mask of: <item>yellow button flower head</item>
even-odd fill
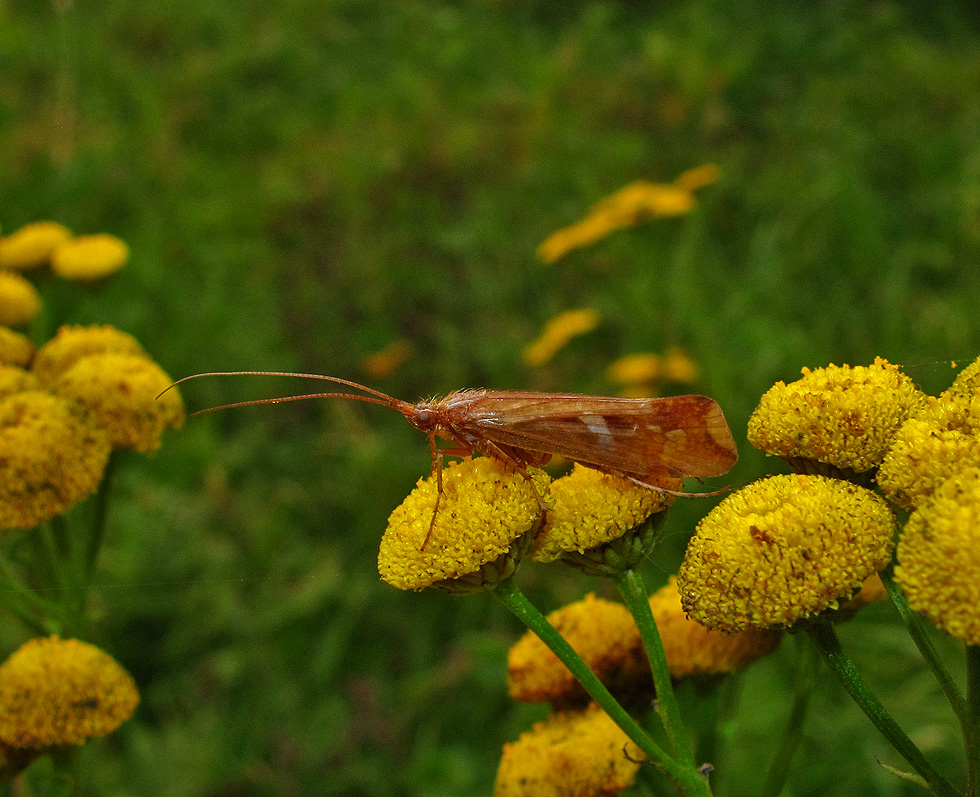
[[[753,628],[785,627],[824,611],[837,609],[840,603],[850,598],[868,576],[886,566],[891,554],[894,518],[886,502],[865,488],[844,481],[813,475],[782,475],[760,480],[728,496],[699,523],[681,566],[678,581],[684,608],[690,617],[709,628],[730,632]]]
[[[174,382],[158,365],[144,356],[113,353],[86,355],[60,375],[49,387],[52,392],[83,407],[107,434],[114,448],[128,447],[143,453],[152,453],[159,448],[163,431],[168,428],[179,428],[184,422],[183,402],[177,389],[158,395]]]
[[[643,754],[598,706],[592,705],[582,712],[559,712],[536,724],[515,742],[504,745],[495,786],[495,797],[597,797],[616,794],[633,784]]]
[[[555,627],[599,678],[615,693],[619,683],[637,679],[645,666],[647,682],[650,677],[638,630],[631,614],[623,604],[605,600],[589,594],[582,600],[567,605],[549,614],[547,620]],[[511,697],[524,702],[549,702],[562,705],[587,702],[587,693],[556,655],[532,632],[527,632],[511,648],[508,655],[508,689]]]
[[[69,508],[93,493],[101,480],[110,449],[105,433],[86,418],[82,418],[61,398],[42,392],[23,392],[0,400],[0,529],[29,529]]]
[[[443,491],[434,526],[430,527],[438,493],[437,474],[419,481],[417,487],[391,515],[380,546],[378,565],[382,579],[396,588],[418,590],[433,586],[449,591],[462,592],[484,589],[511,575],[525,550],[529,536],[540,524],[541,506],[527,479],[488,456],[450,463],[442,472]],[[539,469],[529,469],[539,496],[547,497],[549,477]]]
[[[34,749],[65,745],[82,745],[90,738],[103,736],[113,731],[133,714],[139,699],[133,680],[113,658],[95,646],[78,640],[52,637],[29,640],[0,665],[0,741],[15,748]]]
[[[674,345],[665,352],[664,377],[667,381],[682,383],[690,383],[695,381],[699,378],[700,372],[698,366],[687,354],[684,350]]]
[[[980,467],[968,466],[957,471],[938,486],[932,496],[924,500],[910,517],[901,535],[898,547],[895,579],[902,587],[912,608],[926,615],[938,626],[954,637],[970,645],[980,645],[980,580],[976,577],[980,569]]]
[[[687,617],[682,606],[676,578],[671,576],[668,583],[650,598],[650,605],[661,639],[670,674],[675,679],[706,675],[723,675],[742,669],[773,651],[779,644],[781,633],[767,629],[751,629],[735,633],[726,633],[709,629]]]
[[[31,340],[24,335],[4,326],[0,326],[0,364],[11,365],[25,367],[30,363],[34,355],[35,348]]]
[[[47,262],[55,248],[71,238],[71,231],[56,222],[41,221],[24,226],[10,235],[0,239],[0,268],[15,269],[26,269],[42,265]]]
[[[35,375],[30,372],[18,367],[0,364],[0,399],[18,393],[41,390],[40,385]]]
[[[674,184],[679,187],[688,191],[693,191],[714,183],[720,178],[720,168],[715,164],[706,164],[701,166],[685,171],[675,179]]]
[[[105,233],[91,235],[79,236],[58,246],[51,255],[51,266],[53,271],[61,277],[72,280],[93,280],[107,276],[119,270],[129,260],[129,248],[125,242],[115,236]]]
[[[33,370],[44,385],[49,385],[59,376],[83,357],[94,354],[109,353],[120,353],[147,356],[139,343],[133,336],[107,325],[92,325],[88,326],[62,326],[56,335],[39,349],[32,365]]]
[[[367,375],[373,378],[379,378],[388,376],[406,362],[412,354],[414,348],[409,340],[399,339],[380,350],[364,357],[360,365],[362,371]]]
[[[938,399],[932,400],[926,409],[907,421],[899,430],[876,476],[878,484],[889,499],[898,506],[910,510],[918,506],[943,481],[958,468],[967,464],[980,465],[980,393],[969,394],[950,390]]]
[[[560,350],[566,346],[573,338],[593,330],[599,324],[600,316],[596,310],[588,308],[565,311],[549,321],[538,338],[526,346],[523,352],[523,360],[529,366],[539,366],[545,364]]]
[[[673,501],[673,496],[640,486],[628,480],[576,464],[569,475],[555,481],[550,488],[554,504],[546,515],[544,528],[532,543],[528,555],[538,562],[550,562],[560,558],[590,569],[597,568],[602,571],[604,565],[617,572],[636,563],[652,542],[652,532],[628,535],[653,515],[663,512]],[[660,484],[667,490],[677,491],[683,485],[680,479],[667,479]],[[621,545],[606,545],[621,541]]]
[[[880,464],[896,432],[903,422],[927,403],[926,395],[897,367],[877,357],[874,364],[866,367],[834,366],[812,370],[803,367],[803,378],[790,384],[778,382],[763,396],[748,425],[748,438],[752,446],[787,459],[798,470],[805,472],[822,471],[832,474],[825,466],[861,474]]]
[[[19,274],[11,272],[0,271],[0,325],[16,327],[28,324],[39,313],[41,306],[41,300],[37,291],[31,283]]]

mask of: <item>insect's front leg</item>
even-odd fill
[[[444,456],[467,456],[473,453],[472,449],[460,447],[440,449],[437,447],[435,434],[431,433],[429,437],[431,458],[430,480],[434,472],[437,482],[437,495],[429,528],[420,550],[424,552],[431,538],[443,493],[442,477]]]

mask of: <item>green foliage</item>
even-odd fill
[[[370,384],[407,400],[468,386],[609,392],[602,371],[622,354],[681,345],[703,369],[697,388],[722,402],[739,442],[757,398],[774,382],[827,362],[865,364],[882,354],[934,392],[952,381],[949,359],[972,361],[979,351],[980,257],[980,30],[970,4],[943,3],[933,12],[897,2],[769,4],[684,0],[638,10],[628,3],[413,2],[69,3],[10,2],[0,6],[0,220],[5,231],[48,217],[81,232],[110,231],[130,243],[133,261],[99,292],[47,286],[39,340],[61,323],[110,323],[133,334],[174,377],[217,368],[301,369],[358,379],[361,357],[403,337],[416,347],[407,366]],[[517,629],[488,599],[398,593],[378,581],[374,559],[386,516],[429,467],[426,441],[394,413],[339,401],[237,410],[191,420],[152,460],[127,463],[112,507],[96,641],[134,673],[144,699],[136,717],[114,736],[87,749],[91,795],[487,794],[501,746],[539,715],[506,699],[504,657]],[[875,756],[901,766],[833,683],[818,693],[789,794],[917,794],[874,764]],[[695,213],[624,232],[545,269],[533,254],[545,235],[579,218],[593,202],[637,178],[664,181],[709,161],[720,165],[722,181],[701,191]],[[884,610],[841,631],[845,646],[872,665],[874,686],[927,753],[954,768],[957,736],[934,683],[918,674],[912,649],[890,633],[897,618]],[[789,701],[789,653],[748,672],[721,757],[717,794],[757,793]],[[537,371],[521,366],[520,350],[556,311],[598,307],[604,323]],[[215,379],[187,384],[189,408],[296,391],[297,383]],[[651,583],[674,571],[691,528],[712,502],[696,498],[671,509],[663,557],[649,566]],[[569,574],[529,568],[522,585],[549,607],[595,586]],[[762,458],[741,441],[743,459],[728,478],[735,486],[761,474]]]

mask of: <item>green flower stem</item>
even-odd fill
[[[807,626],[808,634],[828,665],[841,682],[847,692],[884,736],[926,782],[933,793],[945,797],[955,797],[959,794],[925,758],[919,749],[902,730],[867,686],[854,664],[844,653],[832,625],[828,623],[814,623]]]
[[[656,693],[656,709],[670,742],[672,755],[684,764],[694,767],[694,758],[674,690],[660,635],[649,604],[649,597],[641,576],[635,569],[629,568],[615,578],[616,584],[637,625],[651,667]]]
[[[963,725],[968,777],[967,794],[973,797],[980,795],[980,647],[970,645],[966,647],[967,679],[966,720]]]
[[[93,516],[88,538],[86,542],[83,576],[84,584],[86,591],[90,582],[104,538],[108,508],[116,462],[118,458],[118,449],[113,449],[106,465],[95,499],[95,504]]]
[[[6,559],[0,556],[0,602],[29,628],[36,633],[43,635],[50,632],[41,618],[45,618],[56,611],[55,607],[20,581]]]
[[[965,733],[968,720],[968,711],[966,701],[935,648],[930,638],[925,624],[920,616],[911,609],[901,588],[893,580],[893,564],[889,565],[880,575],[891,599],[924,660],[934,674],[943,692],[953,709]]]
[[[781,742],[770,767],[765,784],[759,797],[777,797],[783,790],[790,772],[792,760],[802,737],[803,728],[816,675],[819,658],[816,650],[813,646],[807,645],[802,637],[796,635],[796,663],[793,687],[793,702],[786,726],[781,737]]]
[[[498,584],[492,592],[506,607],[545,643],[575,676],[594,700],[647,756],[655,767],[666,774],[674,782],[684,795],[706,797],[711,794],[707,781],[695,768],[681,764],[666,754],[615,699],[569,644],[523,594],[512,579],[508,578]]]

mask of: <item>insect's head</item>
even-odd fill
[[[409,421],[417,428],[426,433],[434,432],[440,423],[440,414],[434,402],[430,401],[424,401],[404,408],[398,407],[406,416]]]

